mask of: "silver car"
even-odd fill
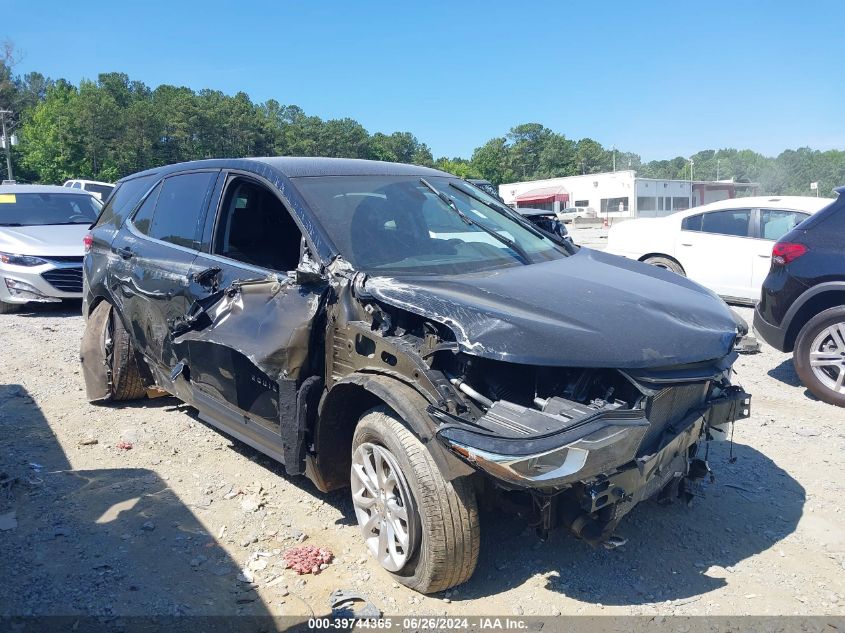
[[[102,203],[89,193],[57,186],[31,185],[2,185],[0,189],[0,313],[13,311],[20,305],[30,302],[56,302],[66,299],[80,298],[82,294],[82,262],[84,254],[83,240],[89,227],[99,215]]]

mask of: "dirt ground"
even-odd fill
[[[87,404],[78,363],[78,345],[83,326],[78,303],[0,316],[0,573],[6,589],[0,593],[0,614],[177,615],[239,614],[326,615],[330,591],[340,588],[361,591],[386,614],[513,615],[596,614],[845,614],[845,537],[843,509],[845,460],[845,411],[814,400],[798,381],[789,357],[764,346],[762,353],[740,357],[736,378],[753,396],[753,418],[736,425],[733,449],[726,442],[711,449],[709,462],[717,478],[691,506],[644,503],[629,515],[618,531],[629,543],[615,551],[591,548],[560,530],[543,543],[517,518],[483,513],[481,557],[474,577],[466,585],[436,596],[422,596],[397,585],[366,555],[346,493],[320,494],[306,479],[288,477],[269,459],[196,420],[175,399],[163,398],[115,408]],[[300,543],[329,547],[337,557],[320,575],[300,576],[280,564],[283,550]],[[601,244],[601,230],[580,229],[578,235]]]

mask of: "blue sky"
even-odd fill
[[[259,102],[272,98],[325,118],[352,116],[372,132],[411,131],[430,146],[435,156],[469,156],[474,148],[521,122],[539,122],[572,138],[592,137],[605,145],[638,152],[645,160],[687,155],[701,149],[724,147],[751,148],[770,155],[798,146],[845,149],[845,84],[842,73],[845,2],[722,1],[676,2],[562,2],[456,2],[277,2],[86,2],[6,0],[0,39],[11,39],[24,55],[17,71],[35,70],[75,82],[108,71],[121,71],[152,86],[166,83],[233,92],[243,91]]]

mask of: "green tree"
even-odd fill
[[[495,185],[516,180],[515,174],[510,168],[510,160],[507,139],[502,136],[489,141],[474,151],[470,162],[475,172]]]

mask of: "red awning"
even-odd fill
[[[569,193],[565,188],[558,186],[554,187],[544,187],[530,190],[516,196],[516,200],[517,206],[524,207],[533,204],[541,204],[557,202],[568,202],[569,198]]]

